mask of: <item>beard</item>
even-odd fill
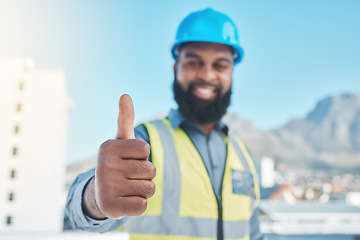
[[[216,87],[217,96],[214,100],[208,101],[199,99],[192,94],[192,90],[195,86],[200,85],[208,85],[199,81],[195,81],[189,84],[189,87],[187,91],[184,90],[175,78],[173,85],[174,98],[177,103],[179,107],[178,110],[186,120],[193,123],[202,124],[206,124],[210,123],[217,122],[225,115],[227,109],[230,104],[231,88],[221,96],[222,87],[212,84],[211,85]]]

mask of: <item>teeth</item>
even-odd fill
[[[213,91],[210,89],[201,88],[197,88],[198,91],[203,94],[211,94]]]
[[[193,94],[198,98],[206,100],[210,100],[215,98],[216,96],[216,90],[214,86],[204,85],[200,85],[202,86],[196,86],[193,90]]]

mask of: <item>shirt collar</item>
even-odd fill
[[[168,115],[168,119],[173,128],[173,129],[177,129],[181,124],[186,122],[186,121],[179,111],[174,109],[171,109]],[[228,132],[228,128],[226,124],[220,120],[216,125],[215,128],[215,130],[219,131],[223,131],[227,136]]]

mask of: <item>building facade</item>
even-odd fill
[[[63,199],[66,145],[70,104],[67,91],[64,71],[58,70],[36,69],[33,59],[4,57],[0,57],[0,199],[0,233],[18,232],[58,232],[62,230],[64,197]]]

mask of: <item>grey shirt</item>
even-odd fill
[[[211,132],[209,135],[204,134],[199,125],[185,121],[181,114],[176,110],[171,110],[167,118],[174,129],[181,127],[187,134],[198,151],[208,172],[216,196],[220,194],[227,153],[227,147],[222,135],[222,133],[228,134],[228,127],[220,121]],[[87,172],[79,175],[70,188],[66,204],[66,211],[74,227],[89,231],[98,232],[104,232],[114,230],[116,229],[126,222],[127,217],[117,220],[112,219],[100,220],[93,219],[85,215],[81,206],[83,190],[87,183],[94,175],[95,171],[92,169]],[[257,208],[251,220],[251,240],[263,239],[259,230],[258,210]],[[146,129],[143,125],[141,125],[135,128],[135,138],[142,139],[150,144],[149,136]]]

